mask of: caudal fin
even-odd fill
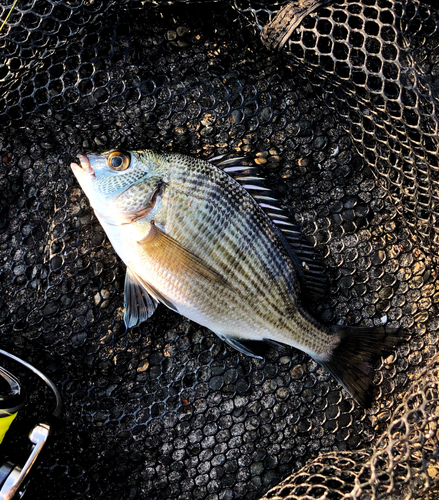
[[[392,347],[406,337],[396,329],[387,329],[383,327],[371,328],[340,327],[334,334],[340,336],[340,341],[333,351],[329,360],[316,360],[333,375],[346,390],[359,402],[365,406],[369,406],[372,399],[371,387],[373,376],[373,362]]]

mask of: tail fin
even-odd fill
[[[372,399],[371,387],[373,376],[373,362],[381,355],[406,338],[404,334],[396,329],[387,329],[383,327],[373,328],[341,327],[336,330],[336,335],[340,336],[340,341],[333,351],[330,358],[324,361],[317,359],[315,360],[329,371],[346,390],[360,403],[365,406],[370,406]]]

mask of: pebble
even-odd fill
[[[102,289],[100,292],[96,293],[94,297],[94,301],[96,305],[100,305],[101,308],[107,308],[109,304],[109,300],[105,300],[110,298],[111,294],[107,289]]]
[[[182,36],[183,36],[189,32],[189,29],[187,27],[183,26],[177,28],[177,35],[181,37]]]

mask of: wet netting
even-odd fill
[[[428,3],[373,0],[339,2],[238,0],[217,2],[124,0],[18,0],[0,34],[0,312],[1,346],[45,372],[59,386],[64,402],[63,417],[29,486],[30,499],[247,499],[438,498],[438,304],[437,251],[439,238],[437,90],[439,86],[438,12]],[[123,320],[123,292],[125,268],[113,250],[69,167],[79,152],[104,151],[112,148],[165,150],[205,157],[226,153],[250,158],[291,216],[314,243],[325,264],[330,289],[313,313],[325,324],[402,327],[411,337],[376,365],[373,404],[368,410],[359,406],[324,369],[298,350],[268,351],[264,360],[252,359],[233,350],[212,333],[160,305],[150,320],[126,332]],[[27,431],[53,409],[51,394],[30,377],[10,365],[21,377],[31,398],[12,426],[0,450],[7,456],[22,457],[27,450]],[[4,21],[12,6],[12,0],[0,0],[0,18]]]

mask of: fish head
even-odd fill
[[[167,173],[167,163],[164,157],[151,151],[130,151],[112,150],[101,154],[78,154],[79,163],[72,163],[71,167],[74,174],[97,214],[115,224],[123,224],[135,221],[149,213],[155,206],[159,192],[166,183]]]

